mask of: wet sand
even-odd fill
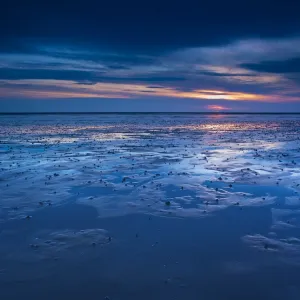
[[[113,299],[254,299],[300,299],[300,115],[182,115],[178,114],[142,115],[80,115],[36,115],[0,116],[0,294],[5,299]]]

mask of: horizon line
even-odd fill
[[[38,114],[47,115],[54,115],[75,114],[216,114],[229,115],[236,114],[234,115],[243,114],[253,114],[253,115],[257,114],[276,115],[291,115],[300,114],[300,112],[223,112],[219,111],[221,112],[0,112],[0,115],[40,115]]]

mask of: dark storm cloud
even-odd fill
[[[65,80],[70,80],[74,81],[87,80],[91,80],[89,81],[95,80],[95,75],[89,72],[84,71],[68,70],[56,70],[34,69],[21,69],[5,68],[1,68],[0,79],[10,80],[33,79],[42,79]]]
[[[116,48],[131,51],[139,51],[151,53],[158,51],[165,51],[176,48],[210,45],[220,45],[236,39],[248,37],[276,37],[298,33],[300,28],[299,17],[300,1],[292,0],[281,1],[261,0],[243,1],[233,0],[223,1],[219,0],[203,1],[178,1],[174,0],[160,1],[156,0],[150,1],[125,1],[121,0],[113,1],[80,1],[76,0],[56,1],[42,1],[34,0],[24,1],[18,0],[16,1],[7,1],[1,6],[0,25],[0,36],[2,40],[24,39],[49,40],[53,42],[76,44],[89,48],[94,47],[100,49]],[[16,47],[10,43],[12,52]]]
[[[259,63],[255,63],[241,64],[241,68],[242,67],[252,70],[261,72],[276,73],[300,73],[300,57],[296,58],[294,58],[282,61],[267,61]]]
[[[95,73],[86,71],[68,70],[27,69],[1,68],[0,76],[0,80],[20,80],[27,79],[62,80],[77,81],[86,84],[90,83],[91,84],[99,82],[116,82],[114,83],[127,82],[167,82],[182,81],[186,78],[173,76],[168,77],[160,76],[136,76],[118,77],[106,76],[104,72],[100,73],[100,72]]]

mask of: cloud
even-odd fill
[[[102,3],[93,0],[81,1],[65,0],[63,6],[58,0],[54,0],[46,4],[36,0],[25,2],[21,0],[17,0],[12,2],[8,1],[1,11],[0,28],[5,29],[0,31],[1,46],[6,44],[8,39],[38,40],[44,43],[49,40],[57,42],[62,41],[84,46],[89,49],[93,48],[102,49],[117,49],[128,52],[137,50],[148,53],[160,53],[182,48],[223,45],[236,40],[258,37],[266,38],[273,37],[289,36],[300,32],[299,15],[299,2],[294,0],[286,0],[283,6],[281,1],[258,0],[253,0],[250,4],[235,0],[222,1],[218,0],[206,1],[200,1],[188,0],[184,2],[167,0],[163,1],[154,0],[141,2],[136,0],[123,1],[119,0]],[[11,42],[11,46],[6,51],[15,48]]]
[[[260,72],[277,73],[300,73],[300,57],[296,57],[298,58],[292,58],[287,60],[279,61],[266,61],[258,63],[245,63],[240,65],[241,67]]]
[[[188,62],[198,63],[202,63],[225,66],[232,65],[238,63],[253,61],[257,61],[274,59],[276,60],[297,57],[300,53],[300,37],[298,36],[293,37],[274,39],[269,38],[267,39],[241,39],[219,46],[211,46],[193,47],[181,49],[172,53],[173,59],[183,59]]]
[[[209,107],[201,105],[202,109],[217,110],[226,110],[227,106],[217,104],[215,101],[254,102],[263,103],[299,102],[300,90],[297,82],[299,73],[288,72],[288,70],[297,70],[296,65],[300,56],[300,37],[295,37],[276,39],[247,39],[232,42],[222,46],[206,46],[180,49],[153,54],[129,53],[115,50],[110,53],[106,48],[98,52],[94,49],[85,49],[81,46],[77,48],[71,44],[67,45],[34,44],[29,52],[17,53],[0,53],[0,86],[1,98],[45,98],[49,99],[58,98],[62,99],[89,98],[114,99],[152,99],[157,98],[180,99],[184,101],[191,99],[201,101],[214,101]]]
[[[92,85],[91,84],[79,83],[66,80],[21,80],[13,81],[0,81],[0,90],[2,98],[11,98],[23,95],[24,97],[41,98],[77,98],[82,97],[91,98],[139,98],[143,96],[152,96],[170,98],[192,99],[197,100],[219,100],[234,101],[281,102],[287,99],[290,101],[296,101],[299,99],[292,96],[283,98],[281,95],[265,95],[252,93],[225,91],[227,90],[219,90],[197,89],[187,91],[183,91],[179,89],[168,87],[155,88],[150,87],[146,84],[118,83],[104,83],[98,82]]]
[[[0,79],[5,80],[13,80],[30,79],[63,80],[79,81],[84,80],[93,81],[96,79],[96,75],[92,73],[87,71],[71,70],[64,70],[42,69],[21,69],[13,68],[0,68]]]
[[[0,80],[14,80],[33,79],[56,80],[65,80],[83,82],[89,83],[106,82],[146,82],[150,83],[155,82],[163,82],[182,81],[186,79],[184,77],[170,76],[147,76],[147,74],[142,75],[138,76],[118,76],[109,76],[105,75],[109,72],[103,71],[94,72],[90,71],[70,70],[39,69],[28,69],[6,68],[0,68],[1,71],[0,76]]]

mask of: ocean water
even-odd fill
[[[144,114],[71,114],[65,115],[0,115],[0,299],[57,299],[165,300],[198,299],[208,300],[300,299],[300,115]]]

